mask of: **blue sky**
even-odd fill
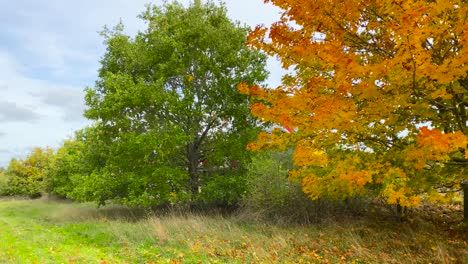
[[[43,147],[48,146],[56,148],[75,131],[90,123],[82,115],[84,109],[83,90],[86,86],[93,86],[97,76],[99,61],[105,50],[102,39],[98,33],[106,25],[112,27],[122,19],[128,34],[133,35],[139,30],[144,30],[144,24],[136,17],[144,10],[145,4],[151,3],[160,5],[163,1],[117,0],[14,0],[0,0],[0,166],[6,167],[12,157],[22,158],[35,146]],[[270,24],[278,19],[280,10],[273,6],[264,4],[262,0],[227,0],[228,15],[233,19],[252,26],[259,24]],[[269,82],[273,87],[279,84],[282,71],[276,60],[270,58],[268,67],[271,74]],[[181,3],[187,4],[190,0],[182,0]]]

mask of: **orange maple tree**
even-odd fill
[[[468,6],[466,0],[294,0],[265,0],[283,9],[281,19],[269,27],[259,26],[249,35],[249,45],[281,60],[283,67],[293,73],[284,76],[282,85],[274,89],[240,84],[238,88],[241,93],[249,94],[258,101],[251,108],[252,114],[261,120],[293,129],[291,133],[278,129],[260,134],[257,141],[247,145],[251,150],[295,148],[294,160],[297,169],[290,172],[290,178],[302,180],[303,191],[313,199],[325,196],[340,198],[363,194],[371,194],[385,199],[390,204],[405,206],[417,205],[423,196],[432,201],[444,202],[451,197],[446,194],[442,195],[441,191],[452,193],[460,188],[467,175],[468,155],[467,147],[468,141]]]

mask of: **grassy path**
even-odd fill
[[[102,264],[113,263],[465,263],[468,259],[468,242],[440,231],[428,223],[413,225],[406,223],[395,223],[379,224],[360,221],[324,224],[304,227],[281,227],[262,224],[245,223],[233,217],[227,218],[192,215],[187,216],[135,217],[134,212],[117,207],[98,209],[86,204],[70,204],[37,200],[0,200],[0,263],[98,263]]]
[[[135,232],[136,224],[123,221],[115,221],[110,224],[106,219],[80,219],[80,213],[85,214],[81,217],[89,218],[87,213],[94,210],[91,206],[54,203],[48,203],[40,201],[0,201],[0,263],[141,263],[165,259],[157,257],[158,249],[150,245],[152,241],[145,239],[141,240],[136,243],[123,242],[116,229],[125,230],[135,236],[143,231]],[[169,253],[168,257],[172,257]]]

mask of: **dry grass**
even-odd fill
[[[446,232],[427,222],[376,222],[370,223],[365,219],[350,219],[339,222],[329,222],[316,225],[283,227],[274,225],[255,223],[246,223],[234,217],[225,218],[217,216],[190,215],[171,215],[149,218],[146,223],[151,227],[161,246],[175,245],[187,247],[190,251],[179,256],[182,261],[187,254],[202,255],[213,261],[218,260],[243,263],[359,263],[465,263],[468,259],[468,245],[460,233],[458,237]]]
[[[180,262],[188,257],[206,259],[210,262],[269,263],[439,263],[466,263],[468,259],[467,231],[459,225],[461,214],[461,207],[448,206],[443,208],[425,205],[412,211],[407,221],[400,222],[387,211],[381,211],[374,215],[345,217],[346,215],[326,216],[320,223],[304,225],[288,224],[283,220],[281,225],[260,221],[251,221],[251,215],[241,213],[225,217],[219,214],[205,214],[181,211],[166,212],[158,215],[150,214],[140,211],[117,206],[100,209],[87,209],[83,215],[83,210],[78,210],[81,219],[111,219],[109,225],[113,233],[117,235],[121,241],[152,241],[168,253],[173,251]],[[130,234],[121,228],[122,222],[133,222]],[[71,208],[67,214],[69,218],[76,209]]]
[[[168,212],[156,215],[119,206],[111,206],[98,209],[86,204],[67,204],[48,201],[7,201],[0,204],[5,221],[17,221],[16,228],[20,228],[23,221],[28,221],[23,230],[23,239],[28,239],[46,241],[63,241],[62,235],[66,235],[69,246],[67,258],[76,252],[76,246],[87,248],[86,255],[72,256],[76,263],[92,263],[92,254],[111,263],[362,263],[468,263],[467,233],[459,226],[455,228],[429,220],[422,216],[413,218],[405,222],[400,222],[383,218],[362,216],[349,218],[343,217],[324,219],[321,223],[305,225],[280,225],[264,222],[249,221],[238,215],[223,216],[219,214],[205,214],[190,212]],[[39,233],[33,230],[31,234],[25,234],[31,225],[44,227],[48,233]],[[38,261],[49,258],[48,249],[56,245],[43,244],[45,256]],[[28,241],[24,240],[24,260],[28,260]],[[4,234],[17,244],[19,239]],[[54,254],[65,254],[66,250],[62,248],[62,251]],[[32,236],[41,235],[36,239]],[[34,222],[30,223],[32,215]],[[11,213],[17,214],[12,218]]]

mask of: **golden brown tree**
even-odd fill
[[[280,59],[284,67],[294,73],[284,76],[282,85],[274,89],[266,89],[255,86],[239,85],[239,90],[258,99],[250,111],[261,120],[292,128],[292,133],[278,129],[260,135],[257,141],[249,144],[249,149],[280,148],[295,148],[294,162],[297,168],[289,177],[302,180],[303,190],[313,199],[324,196],[339,198],[368,193],[383,198],[390,204],[413,206],[420,202],[423,194],[431,201],[446,202],[452,193],[460,188],[467,175],[468,155],[468,76],[468,6],[466,0],[445,0],[437,1],[415,0],[265,0],[281,8],[283,12],[280,20],[269,27],[258,26],[249,36],[250,45]]]

